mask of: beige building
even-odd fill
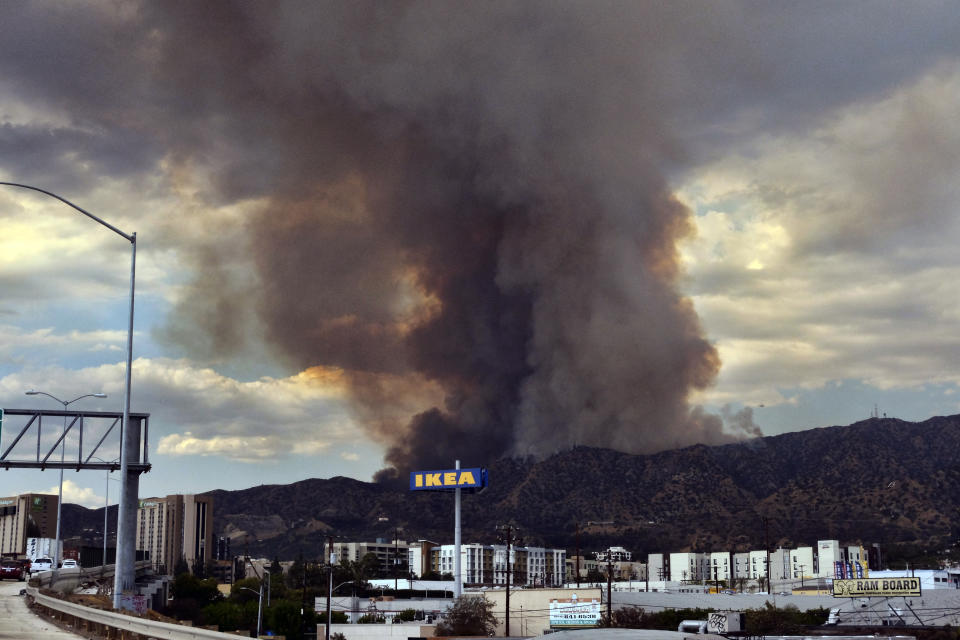
[[[213,561],[213,499],[207,496],[177,494],[159,498],[149,498],[140,501],[137,516],[137,526],[136,549],[148,552],[155,569],[163,573],[172,574],[178,561],[182,558],[192,572],[195,563],[205,564]]]
[[[511,636],[530,636],[541,635],[545,630],[552,629],[557,630],[596,626],[595,622],[604,611],[600,588],[586,587],[580,589],[560,588],[527,588],[510,591],[510,608],[509,615]],[[506,629],[506,589],[491,589],[477,595],[484,596],[493,603],[492,610],[498,621],[495,634],[504,637]],[[467,596],[474,595],[468,592]]]
[[[54,495],[28,493],[10,497],[0,498],[0,554],[7,556],[23,556],[26,552],[27,537],[54,538],[56,534],[56,526],[58,498]]]

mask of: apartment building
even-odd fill
[[[140,501],[137,513],[136,547],[137,551],[146,551],[157,572],[171,574],[180,560],[184,560],[191,572],[196,564],[204,565],[214,560],[215,550],[213,539],[213,501],[212,497],[189,494],[177,494],[159,498],[149,498]]]
[[[425,540],[420,540],[409,544],[407,551],[407,565],[409,573],[415,577],[419,578],[430,571],[431,563],[431,550],[439,546],[438,543]]]
[[[410,569],[410,546],[409,542],[398,540],[377,539],[373,542],[346,542],[334,541],[332,550],[337,554],[338,562],[344,561],[359,562],[370,553],[377,558],[377,571],[380,577],[406,577]]]
[[[814,577],[816,574],[814,547],[800,547],[791,551],[790,555],[791,571],[793,579],[805,579]]]
[[[58,497],[54,495],[28,493],[9,497],[0,498],[0,554],[7,556],[23,556],[26,552],[27,537],[52,538],[56,537],[56,526]]]
[[[729,552],[712,552],[709,554],[709,569],[710,573],[707,579],[717,581],[728,581],[732,578],[731,555]]]
[[[537,547],[524,547],[510,546],[509,557],[506,545],[486,545],[473,543],[461,545],[461,571],[464,584],[473,585],[507,585],[508,569],[511,585],[540,586],[560,585],[564,583],[566,568],[566,550]],[[455,574],[455,545],[441,545],[430,549],[431,568],[441,574]]]
[[[710,562],[710,554],[693,552],[670,553],[670,580],[675,582],[698,581],[712,579],[712,574]]]

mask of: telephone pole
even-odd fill
[[[510,588],[512,581],[511,560],[511,547],[515,540],[514,536],[515,528],[511,525],[504,525],[500,527],[502,541],[506,543],[506,580],[505,603],[506,612],[505,617],[505,636],[510,637]]]
[[[580,587],[580,567],[581,557],[580,538],[579,523],[576,523],[576,531],[575,535],[576,545],[576,584],[578,590]]]

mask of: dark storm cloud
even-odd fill
[[[353,396],[362,411],[385,399],[368,374],[414,372],[444,388],[445,401],[402,424],[379,422],[369,428],[389,446],[388,461],[399,468],[527,452],[540,454],[581,443],[647,452],[684,444],[727,441],[720,418],[687,407],[689,394],[712,383],[720,363],[689,301],[676,292],[680,267],[675,244],[690,232],[689,212],[672,197],[669,180],[699,158],[718,155],[728,141],[759,126],[796,127],[830,106],[884,90],[941,54],[955,26],[928,16],[876,4],[666,3],[317,3],[165,2],[84,7],[35,4],[3,9],[26,26],[0,48],[9,83],[31,101],[50,101],[88,127],[143,138],[143,154],[184,173],[197,166],[212,181],[204,197],[218,205],[259,197],[265,203],[245,229],[257,276],[242,306],[215,238],[189,258],[197,272],[168,335],[204,351],[230,351],[243,341],[242,307],[255,307],[268,340],[293,366],[342,366],[354,375]],[[755,433],[750,415],[729,415],[745,432]],[[914,53],[912,36],[929,29],[925,49]]]

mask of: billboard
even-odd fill
[[[563,629],[596,627],[599,623],[601,618],[601,605],[598,599],[580,600],[575,592],[569,599],[551,599],[549,607],[549,623],[551,628]]]
[[[480,489],[487,486],[487,470],[482,468],[471,468],[467,469],[457,469],[434,471],[416,471],[410,473],[410,489],[415,491],[424,490],[431,491],[461,489]]]
[[[893,578],[837,579],[833,580],[833,597],[890,597],[921,596],[920,578],[912,577],[895,577]]]

